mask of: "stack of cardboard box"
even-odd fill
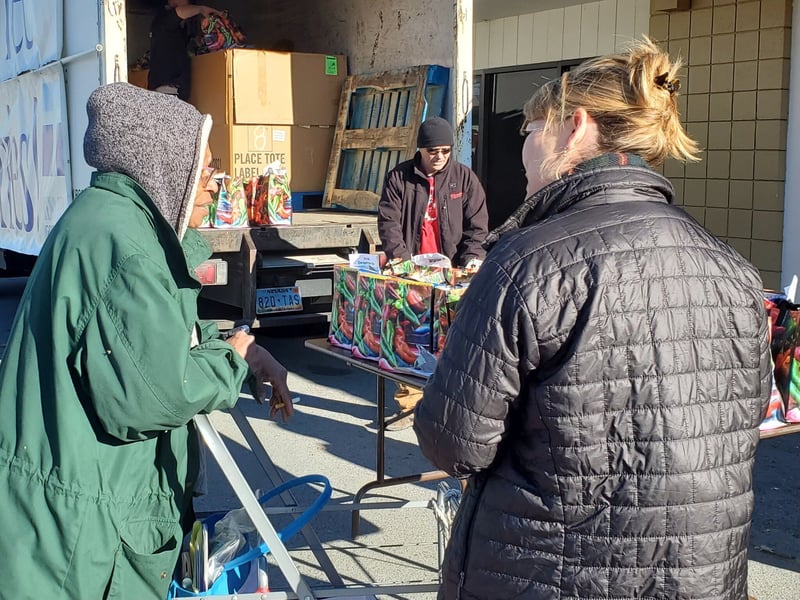
[[[342,87],[346,76],[346,60],[344,56],[266,51],[250,49],[232,49],[198,56],[192,58],[192,91],[190,100],[201,112],[211,114],[214,122],[210,143],[215,160],[214,166],[234,177],[248,178],[262,173],[269,164],[278,161],[287,171],[292,192],[318,192],[324,189]]]

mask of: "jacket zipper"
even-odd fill
[[[480,504],[485,488],[486,483],[484,480],[481,484],[470,519],[469,527],[467,533],[465,553],[460,572],[456,600],[460,600],[465,579],[466,571],[472,547],[472,540],[476,513],[479,508]]]
[[[437,226],[439,235],[438,244],[440,253],[444,255],[443,232],[443,224],[447,219],[447,205],[443,197],[441,198],[437,196],[436,201],[439,206],[437,210]]]

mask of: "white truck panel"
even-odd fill
[[[95,49],[97,45],[102,43],[99,27],[101,0],[63,0],[64,4],[63,24],[64,30],[64,42],[63,57],[69,57],[85,53]],[[98,64],[95,58],[95,64]]]
[[[67,122],[69,134],[69,159],[71,178],[70,199],[74,198],[84,189],[88,187],[92,170],[85,162],[83,155],[83,138],[88,122],[86,111],[86,103],[91,92],[101,84],[100,67],[98,61],[98,53],[93,49],[86,54],[79,55],[64,65],[66,92]]]
[[[23,72],[36,69],[55,60],[60,57],[63,39],[61,30],[62,14],[62,0],[0,0],[0,53],[0,81],[8,80]]]
[[[0,247],[26,254],[38,254],[47,235],[69,203],[70,176],[65,158],[67,135],[63,72],[61,66],[58,62],[22,75],[0,84],[0,110],[5,118],[0,124]]]
[[[115,57],[119,56],[119,47],[124,44],[124,3],[120,0],[69,0],[65,2],[64,23],[65,32],[64,65],[69,135],[69,149],[71,180],[70,197],[74,198],[89,185],[92,170],[83,159],[83,138],[88,122],[86,114],[86,103],[91,92],[100,85],[114,80]],[[120,57],[117,61],[122,67],[127,68],[125,60]],[[121,35],[119,27],[120,18],[122,25]]]
[[[453,90],[453,121],[455,125],[456,151],[456,160],[470,167],[472,163],[472,120],[473,98],[473,0],[456,0],[453,4],[455,12],[455,36],[452,49],[454,64],[451,74],[450,83]]]
[[[102,9],[100,13],[99,28],[104,41],[103,46],[102,75],[104,84],[119,81],[126,81],[128,61],[127,56],[127,36],[125,6],[124,0],[102,0]]]
[[[0,111],[4,117],[0,123],[0,248],[37,255],[46,236],[69,202],[70,178],[68,162],[64,75],[60,64],[64,43],[62,31],[63,13],[63,0],[0,0],[0,81]]]

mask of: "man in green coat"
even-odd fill
[[[283,404],[284,417],[292,412],[284,367],[243,331],[223,342],[215,328],[199,326],[195,304],[200,287],[193,270],[211,251],[195,230],[208,210],[213,189],[208,141],[212,120],[178,99],[120,83],[97,88],[87,103],[89,122],[83,146],[87,162],[97,169],[88,188],[75,199],[48,237],[20,303],[0,370],[0,595],[17,600],[41,596],[87,600],[103,598],[165,599],[187,522],[192,518],[191,499],[198,472],[198,439],[191,420],[194,415],[233,406],[246,376],[273,384],[272,414]]]

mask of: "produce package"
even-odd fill
[[[190,40],[188,46],[189,52],[198,55],[230,48],[243,48],[247,46],[247,39],[240,26],[231,19],[226,10],[219,14],[213,14],[206,16],[198,16],[190,20],[187,28]]]
[[[446,284],[455,285],[468,283],[477,271],[477,267],[473,268],[442,267],[419,264],[414,261],[419,257],[424,257],[430,255],[419,255],[410,260],[396,260],[387,262],[383,269],[383,274],[395,276],[436,285]]]
[[[277,169],[278,170],[269,169],[266,173],[259,177],[255,190],[251,189],[250,218],[250,224],[257,226],[269,225],[282,226],[292,225],[292,217],[291,194],[285,170]]]
[[[467,286],[436,286],[433,291],[433,328],[432,351],[437,358],[441,354],[446,342],[446,337],[455,315],[458,303],[466,290]]]
[[[407,260],[397,259],[387,262],[383,269],[384,274],[432,284],[441,284],[446,282],[445,274],[446,268],[438,266],[431,266],[424,264],[419,264],[414,261],[418,257],[413,257],[412,260]]]
[[[241,178],[232,179],[226,175],[219,178],[219,190],[214,205],[212,225],[214,228],[243,227],[248,225],[247,199],[245,195],[244,186]]]
[[[431,350],[431,331],[433,286],[426,283],[397,278],[391,278],[386,281],[380,342],[381,352],[380,367],[389,371],[425,376],[433,372],[436,362]]]
[[[346,349],[351,349],[353,344],[355,304],[358,270],[344,265],[334,265],[332,312],[328,339],[331,344]]]
[[[786,425],[783,399],[776,385],[774,377],[773,376],[768,406],[764,418],[759,426],[759,430],[765,431]],[[774,370],[774,362],[771,362]]]
[[[381,334],[382,312],[384,297],[384,287],[389,278],[381,275],[359,272],[357,278],[352,351],[353,355],[359,358],[377,361],[381,355]]]
[[[800,306],[782,298],[765,299],[766,308],[771,325],[771,352],[774,363],[774,383],[782,398],[784,411],[783,418],[789,423],[800,423]]]

